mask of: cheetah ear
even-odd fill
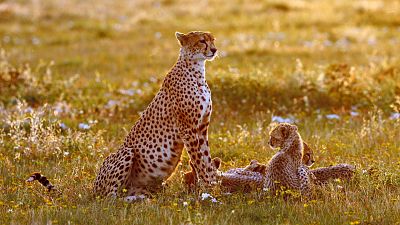
[[[304,151],[312,151],[312,150],[307,143],[303,141],[303,145]]]
[[[178,32],[176,32],[175,35],[181,46],[183,46],[186,40],[186,35],[182,33]]]
[[[252,161],[251,159],[250,165],[253,165],[258,163],[258,161],[253,159]]]
[[[281,129],[282,137],[286,139],[289,135],[289,128],[285,126],[282,126]]]
[[[265,165],[261,165],[260,172],[261,174],[265,175],[266,174],[266,170],[267,166]]]
[[[215,168],[218,169],[219,169],[220,165],[222,160],[220,158],[216,157],[212,159],[212,163],[213,163]]]

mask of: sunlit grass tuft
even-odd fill
[[[400,5],[395,1],[312,1],[233,1],[227,5],[223,0],[209,1],[115,1],[95,0],[85,1],[69,0],[53,1],[7,0],[0,3],[0,66],[0,224],[48,224],[301,224],[395,224],[400,222],[400,96],[399,15]],[[219,58],[207,64],[207,79],[213,94],[213,113],[210,128],[210,143],[213,155],[223,159],[222,170],[247,165],[252,158],[265,163],[275,153],[268,147],[267,140],[271,121],[287,120],[296,122],[303,138],[315,149],[316,167],[345,163],[355,165],[357,169],[355,179],[348,183],[338,180],[316,190],[317,198],[304,202],[273,199],[260,193],[236,194],[227,195],[217,188],[213,190],[200,189],[197,193],[188,192],[181,182],[182,172],[189,169],[187,152],[183,155],[182,162],[164,190],[148,201],[129,204],[119,200],[102,200],[91,195],[92,183],[100,164],[108,154],[115,151],[128,131],[160,87],[164,75],[177,58],[178,45],[174,37],[174,31],[186,32],[191,30],[210,30],[217,38]],[[63,194],[49,193],[37,183],[29,184],[24,181],[34,171],[42,172]],[[217,202],[200,198],[206,193],[214,197]]]

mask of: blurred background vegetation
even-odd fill
[[[326,224],[339,223],[392,224],[400,221],[400,50],[400,2],[395,0],[346,1],[260,0],[200,0],[165,0],[161,1],[145,0],[0,0],[0,148],[0,212],[3,217],[0,223],[68,223],[82,223],[83,219],[92,223],[145,223],[149,217],[152,223],[242,224],[249,223],[275,223]],[[220,57],[207,64],[207,79],[212,91],[214,108],[210,130],[210,142],[213,155],[224,159],[223,169],[245,165],[254,157],[265,163],[274,153],[267,145],[269,125],[272,120],[296,122],[302,135],[316,150],[317,166],[325,166],[346,161],[357,166],[359,181],[337,194],[337,186],[329,186],[336,194],[329,192],[318,201],[305,204],[273,201],[250,196],[221,197],[223,208],[195,201],[186,209],[181,203],[197,197],[183,191],[180,182],[180,170],[189,169],[186,153],[168,191],[151,202],[130,206],[122,205],[112,206],[90,198],[90,187],[101,161],[120,144],[127,132],[158,90],[166,73],[176,60],[179,47],[174,35],[175,31],[188,32],[194,30],[210,31],[215,35]],[[39,186],[27,186],[22,182],[34,170],[41,170],[65,191],[62,198],[49,197]]]

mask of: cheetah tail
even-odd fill
[[[37,172],[33,173],[32,174],[26,181],[27,182],[32,182],[36,180],[41,184],[48,189],[48,191],[54,190],[55,188],[49,181],[46,177],[41,174]]]

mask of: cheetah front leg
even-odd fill
[[[208,142],[204,138],[199,136],[197,129],[186,128],[182,131],[180,135],[185,146],[187,150],[194,169],[198,178],[195,179],[199,179],[207,184],[211,184],[216,181],[216,174],[215,169],[212,168],[211,159],[209,152],[208,146]]]
[[[198,154],[198,158],[201,158],[203,162],[210,163],[211,163],[210,149],[209,145],[208,136],[208,125],[209,127],[211,109],[209,107],[207,114],[204,119],[205,119],[200,126],[198,130],[199,144],[199,148],[200,150]],[[204,166],[202,168],[207,169],[206,174],[214,172],[213,168],[204,168]]]
[[[307,197],[307,198],[311,196],[311,184],[309,168],[307,166],[303,165],[301,165],[298,169],[298,173],[300,185],[300,191],[302,195],[302,196]]]

